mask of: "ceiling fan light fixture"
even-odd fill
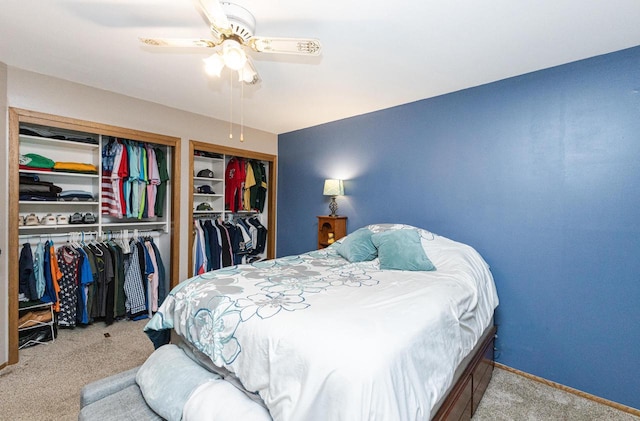
[[[207,58],[203,59],[205,65],[205,71],[208,75],[213,76],[220,77],[222,69],[226,65],[223,59],[218,52]]]
[[[238,71],[244,67],[247,61],[247,57],[240,44],[240,43],[232,39],[226,39],[222,45],[222,54],[225,65],[231,69]]]
[[[248,84],[255,84],[258,80],[258,76],[256,71],[252,65],[250,60],[246,60],[244,67],[238,71],[238,79],[240,82],[244,82]]]

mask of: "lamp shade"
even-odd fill
[[[203,59],[205,66],[205,70],[208,75],[213,76],[220,77],[221,72],[225,65],[223,60],[217,51],[211,56],[207,58]]]
[[[222,57],[225,65],[231,69],[238,71],[243,68],[247,60],[247,58],[240,44],[236,41],[232,39],[226,39],[222,45]]]
[[[323,195],[328,196],[337,196],[344,195],[344,189],[343,180],[331,179],[325,179],[324,186]]]

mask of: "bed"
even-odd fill
[[[167,332],[172,332],[173,340],[188,356],[242,392],[244,399],[225,409],[232,420],[234,411],[246,404],[256,410],[254,420],[413,420],[470,418],[490,378],[493,365],[493,313],[499,302],[489,266],[472,247],[412,226],[397,224],[374,224],[357,230],[325,249],[251,264],[234,266],[196,276],[176,286],[144,329],[158,346],[167,341]],[[214,402],[217,409],[233,399],[218,389],[200,385],[185,401],[183,413],[193,419],[209,410],[205,402]]]

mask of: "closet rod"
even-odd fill
[[[40,238],[59,237],[63,237],[75,235],[82,235],[83,233],[86,235],[98,235],[98,231],[74,231],[72,232],[61,233],[41,234],[27,234],[19,235],[19,239]]]
[[[19,240],[32,239],[38,239],[47,238],[60,237],[83,236],[81,235],[89,236],[104,237],[108,235],[121,235],[123,232],[123,230],[118,230],[114,231],[102,231],[102,235],[97,231],[75,231],[63,233],[39,234],[27,234],[19,235]],[[135,231],[138,234],[146,234],[155,233],[159,234],[163,229],[145,229],[141,230],[139,229],[137,230],[129,230],[128,234],[133,235]]]

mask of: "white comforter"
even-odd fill
[[[455,368],[471,350],[490,321],[498,300],[493,280],[487,264],[473,248],[420,229],[423,246],[438,270],[431,272],[381,271],[377,260],[350,264],[331,248],[276,260],[215,271],[185,281],[175,288],[146,328],[154,330],[173,329],[219,366],[234,372],[247,390],[258,392],[274,420],[310,421],[343,420],[427,420],[435,404],[451,384]]]

